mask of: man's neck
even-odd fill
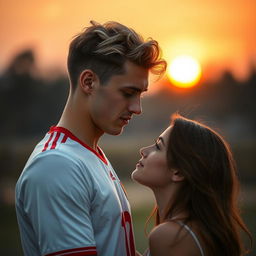
[[[62,127],[67,129],[83,142],[96,151],[97,151],[97,148],[98,142],[103,133],[98,130],[94,125],[89,115],[84,109],[80,107],[69,99],[67,103],[60,119],[57,125],[58,126]]]

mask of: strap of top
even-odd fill
[[[177,221],[177,223],[178,223],[182,226],[190,233],[197,245],[200,251],[201,255],[202,256],[204,256],[204,253],[201,245],[199,241],[199,240],[196,235],[189,227],[190,226],[188,226],[182,222],[181,221]]]

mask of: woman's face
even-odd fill
[[[142,184],[151,188],[157,188],[167,186],[170,182],[171,172],[168,167],[167,162],[167,144],[171,128],[172,127],[168,127],[158,138],[154,144],[143,148],[139,151],[142,157],[137,164],[135,169],[132,174],[132,179]]]

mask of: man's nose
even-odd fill
[[[142,113],[141,100],[140,98],[135,98],[137,99],[132,100],[129,105],[129,112],[134,113],[138,115]]]

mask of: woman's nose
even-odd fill
[[[146,147],[144,147],[140,149],[140,153],[142,157],[146,157],[147,153],[146,152]]]

